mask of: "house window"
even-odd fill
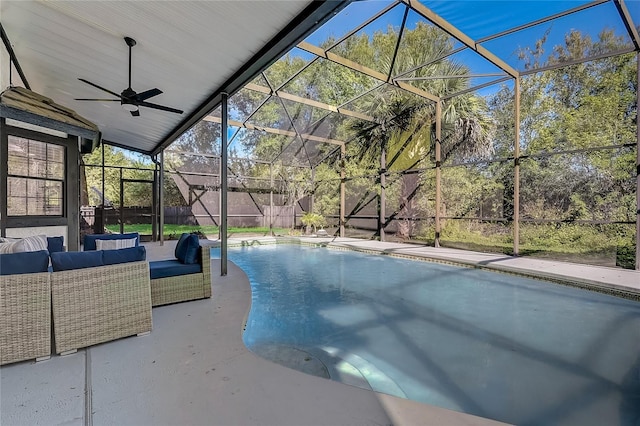
[[[63,146],[12,136],[8,136],[8,165],[7,212],[8,216],[63,216],[64,207],[65,150]]]

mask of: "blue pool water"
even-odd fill
[[[244,335],[245,345],[254,352],[281,350],[294,362],[295,354],[306,354],[302,360],[320,364],[333,379],[426,403],[515,424],[640,425],[640,303],[556,284],[486,271],[361,253],[291,245],[272,246],[229,248],[229,259],[246,271],[252,286],[252,306]]]

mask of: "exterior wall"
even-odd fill
[[[65,245],[67,245],[68,239],[68,226],[44,226],[42,227],[34,227],[14,228],[10,228],[6,229],[6,236],[13,238],[23,238],[28,236],[39,235],[45,235],[49,237],[63,236]]]
[[[79,145],[77,136],[59,137],[29,129],[8,125],[4,118],[0,118],[0,236],[21,236],[45,234],[49,236],[56,236],[63,235],[68,250],[75,251],[79,249]],[[65,146],[66,164],[66,174],[64,184],[64,212],[62,217],[50,216],[21,216],[11,217],[7,216],[7,175],[8,135],[12,135]]]

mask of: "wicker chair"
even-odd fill
[[[10,363],[32,359],[40,360],[49,358],[51,353],[51,310],[50,273],[41,273],[10,275],[0,276],[0,305],[2,314],[0,316],[0,365]]]
[[[151,292],[152,306],[156,306],[211,297],[211,270],[210,247],[206,246],[201,246],[198,254],[199,258],[198,260],[202,267],[201,273],[183,275],[153,279],[151,281]]]
[[[148,261],[141,261],[55,272],[51,273],[51,286],[55,343],[56,353],[70,353],[80,348],[129,336],[150,332],[152,327],[150,283]]]

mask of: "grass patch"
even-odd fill
[[[177,238],[183,233],[197,233],[203,235],[217,235],[219,232],[219,227],[214,225],[197,226],[195,225],[182,225],[164,224],[164,234],[166,238]],[[237,234],[246,234],[246,233],[267,235],[269,232],[269,227],[253,227],[249,228],[239,227],[227,227],[228,235]],[[152,231],[152,224],[128,224],[124,226],[124,232],[136,232],[142,235],[151,235]],[[274,234],[287,235],[291,231],[287,228],[273,228]],[[107,225],[106,229],[112,232],[116,233],[120,232],[120,225]]]

